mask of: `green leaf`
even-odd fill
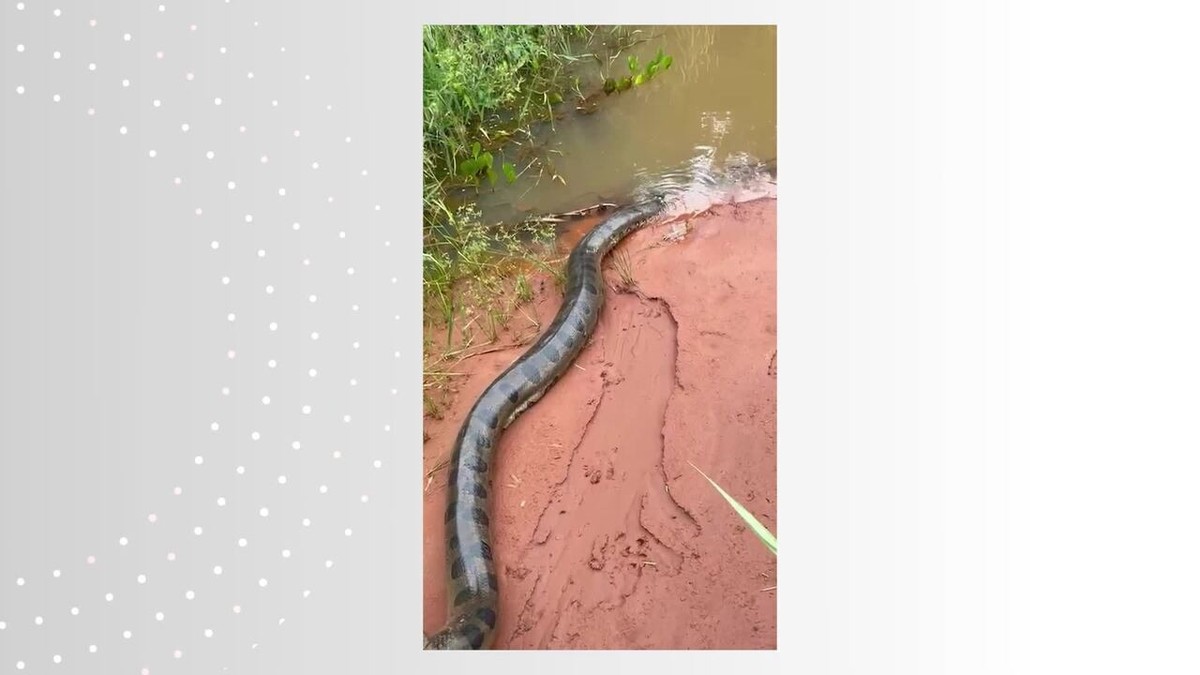
[[[549,102],[552,104],[557,104],[563,102],[563,98],[560,93],[554,92],[549,95]]]
[[[478,174],[485,164],[484,160],[480,157],[476,157],[459,164],[459,174],[463,176],[474,176]]]
[[[617,82],[611,78],[607,78],[604,83],[603,89],[606,95],[612,93],[617,90]]]
[[[639,69],[638,60],[635,55],[630,55],[628,59],[628,67],[631,73],[636,73]]]
[[[509,184],[513,183],[517,178],[517,176],[514,165],[508,162],[502,163],[502,169]]]
[[[633,82],[634,86],[642,85],[646,80],[645,74],[639,73],[633,78]]]
[[[625,77],[618,82],[617,89],[620,92],[627,90],[632,86],[632,81],[630,77]]]
[[[662,62],[662,69],[669,69],[674,59],[670,56],[666,56]]]
[[[726,500],[772,553],[777,555],[777,542],[775,536],[765,527],[747,510],[743,507],[727,493],[715,482],[689,461],[689,465],[708,481]]]
[[[473,157],[478,158],[480,154],[481,147],[480,143],[477,141],[472,143],[472,153]]]

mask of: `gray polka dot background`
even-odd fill
[[[405,208],[399,199],[397,51],[417,43],[391,21],[391,9],[327,3],[233,0],[130,2],[3,0],[2,191],[0,198],[0,506],[0,673],[380,673],[404,644],[396,620],[401,556],[416,549],[397,538],[397,448],[409,446],[396,427],[418,409],[398,403],[415,374],[401,369],[401,288],[417,288],[413,241],[397,242]]]

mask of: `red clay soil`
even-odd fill
[[[675,240],[686,222],[654,225],[632,235],[618,249],[631,263],[635,288],[625,289],[611,254],[604,268],[608,289],[601,319],[591,341],[566,375],[502,434],[493,477],[493,547],[501,591],[496,649],[776,649],[776,560],[690,462],[710,476],[774,533],[776,526],[776,201],[762,199],[736,205],[722,205],[686,221],[687,235]],[[425,468],[431,470],[446,459],[462,420],[480,392],[523,351],[523,346],[477,356],[456,366],[458,392],[440,420],[426,417]],[[439,629],[447,617],[443,531],[446,470],[436,470],[424,496],[424,628],[427,635]],[[546,327],[561,299],[553,281],[540,279],[528,313]]]

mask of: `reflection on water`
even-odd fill
[[[625,202],[658,191],[668,192],[677,208],[689,204],[742,198],[767,191],[773,194],[773,169],[776,156],[776,32],[774,26],[679,26],[638,28],[644,42],[615,54],[595,45],[599,59],[581,62],[581,88],[585,96],[594,96],[595,109],[568,113],[564,118],[535,130],[532,142],[510,150],[512,157],[497,157],[497,163],[516,160],[516,153],[535,151],[549,170],[538,179],[533,169],[510,186],[503,181],[481,188],[475,201],[486,222],[510,221],[528,216],[571,211],[602,202]],[[673,58],[672,67],[645,84],[615,95],[594,94],[606,78],[628,74],[625,64],[631,54],[644,64],[660,49]]]

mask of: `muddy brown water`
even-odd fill
[[[462,195],[477,205],[485,222],[510,222],[525,216],[563,213],[605,201],[624,201],[648,186],[669,186],[696,191],[730,173],[730,168],[772,163],[776,160],[777,102],[776,30],[774,26],[636,26],[638,44],[619,51],[594,41],[590,48],[600,59],[583,59],[575,68],[587,101],[581,104],[572,94],[558,108],[563,118],[537,126],[532,142],[506,148],[496,159],[496,173],[502,177],[501,162],[512,161],[523,174],[511,185],[502,178]],[[601,90],[604,78],[628,76],[627,58],[634,56],[643,67],[660,49],[673,59],[671,67],[644,84],[609,96]]]

